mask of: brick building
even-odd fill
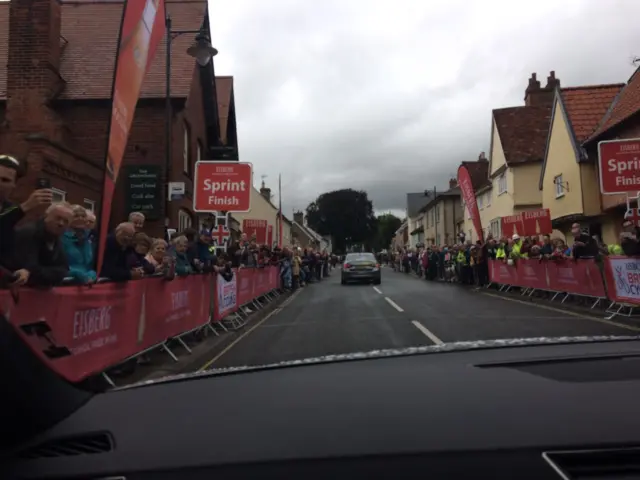
[[[12,0],[8,3],[0,3],[0,151],[28,159],[28,171],[17,187],[16,199],[20,200],[32,189],[38,177],[49,177],[59,199],[81,204],[99,211],[111,105],[110,101],[118,36],[123,6],[121,1]],[[158,175],[157,208],[151,213],[148,225],[150,233],[160,234],[164,227],[167,181],[185,182],[187,196],[182,200],[171,202],[168,215],[171,227],[183,227],[198,221],[192,210],[192,183],[194,162],[198,160],[220,158],[222,146],[233,147],[228,158],[237,160],[237,143],[233,81],[231,77],[215,77],[213,62],[202,68],[185,52],[194,40],[194,35],[184,34],[172,40],[171,73],[171,92],[173,143],[168,179],[165,170],[165,73],[166,45],[164,40],[159,47],[143,85],[113,203],[111,224],[123,221],[132,205],[127,200],[127,171],[137,168],[154,168]],[[174,30],[196,30],[210,27],[206,0],[166,0],[167,13],[171,16]]]
[[[603,118],[601,118],[595,131],[582,145],[586,154],[586,161],[591,162],[597,165],[598,159],[597,144],[601,141],[621,139],[635,139],[640,138],[640,68],[638,68],[620,90],[618,94],[614,97]],[[600,202],[602,211],[611,217],[614,221],[610,228],[610,239],[617,242],[626,209],[627,195],[621,194],[619,195],[600,195]],[[633,220],[640,225],[638,212],[636,210]],[[635,201],[631,203],[634,209],[638,206]],[[635,197],[636,192],[630,192],[630,197]],[[599,175],[596,169],[597,181],[599,181]]]

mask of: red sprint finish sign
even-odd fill
[[[630,192],[640,191],[640,139],[626,139],[622,140],[603,141],[598,143],[598,161],[600,185],[601,194],[618,194]]]
[[[203,161],[198,161],[195,166],[194,187],[194,211],[206,213],[219,211],[238,212],[249,212],[252,187],[252,167],[251,163]]]

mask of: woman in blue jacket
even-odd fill
[[[90,231],[86,228],[87,224],[87,213],[84,207],[77,205],[72,206],[73,216],[69,228],[62,237],[62,243],[67,258],[69,269],[69,276],[78,282],[85,283],[91,283],[96,281],[97,275],[94,269],[95,246],[90,239]]]

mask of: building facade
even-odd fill
[[[14,0],[0,4],[0,38],[0,151],[14,155],[28,164],[27,174],[19,183],[15,193],[16,200],[22,200],[33,188],[37,177],[49,177],[57,199],[83,205],[99,214],[111,109],[111,94],[123,2],[69,2],[53,0]],[[225,92],[218,93],[212,62],[201,68],[186,52],[195,36],[181,35],[172,42],[171,83],[171,119],[173,143],[170,159],[166,163],[165,42],[161,42],[142,87],[112,205],[111,225],[126,219],[129,211],[140,206],[133,201],[130,190],[133,173],[143,171],[154,179],[155,187],[148,191],[148,201],[144,204],[149,234],[162,235],[166,223],[173,227],[190,226],[197,221],[192,208],[194,163],[199,159],[216,159],[223,144],[218,113],[226,114],[224,137],[232,149],[238,137],[227,129],[235,128],[235,110],[233,97],[226,100],[227,107],[218,107],[218,102]],[[166,7],[176,30],[209,29],[207,2],[203,0],[166,0]],[[166,212],[167,181],[185,182],[186,194],[182,200],[171,202]],[[29,43],[22,39],[29,35]],[[225,91],[232,96],[232,88]]]

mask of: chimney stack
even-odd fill
[[[59,0],[12,0],[9,4],[9,24],[7,70],[7,120],[13,131],[19,130],[28,133],[44,133],[53,141],[56,132],[55,116],[47,104],[57,96],[64,82],[59,75],[61,48],[61,6]]]
[[[452,189],[456,187],[457,185],[457,179],[455,178],[451,178],[449,181],[449,188]]]
[[[481,152],[479,155],[478,160],[480,162],[486,162],[489,160],[486,157],[485,152]]]
[[[294,217],[294,221],[300,225],[303,225],[304,223],[304,213],[301,211],[296,211],[298,212],[294,212],[293,219]]]
[[[549,76],[547,78],[547,83],[545,89],[551,89],[560,88],[560,80],[555,78],[555,71],[551,71]]]
[[[547,77],[547,83],[545,87],[541,89],[541,84],[537,77],[536,73],[532,73],[531,77],[528,81],[528,85],[525,91],[525,106],[532,106],[536,107],[545,106],[551,106],[553,102],[555,90],[556,87],[560,88],[560,80],[555,77],[555,71],[551,71],[549,77]]]
[[[59,73],[61,49],[61,0],[13,0],[6,6],[8,13],[8,21],[7,56],[5,63],[0,68],[6,68],[6,107],[4,120],[0,126],[0,141],[6,153],[17,155],[24,154],[23,161],[27,170],[26,176],[13,193],[13,199],[26,198],[42,171],[46,156],[44,151],[47,147],[44,143],[36,144],[30,143],[24,138],[29,134],[37,133],[49,142],[60,143],[63,139],[63,121],[50,105],[64,86],[64,82]]]
[[[265,184],[264,180],[263,179],[260,190],[260,194],[269,202],[271,201],[271,189],[266,187]]]

